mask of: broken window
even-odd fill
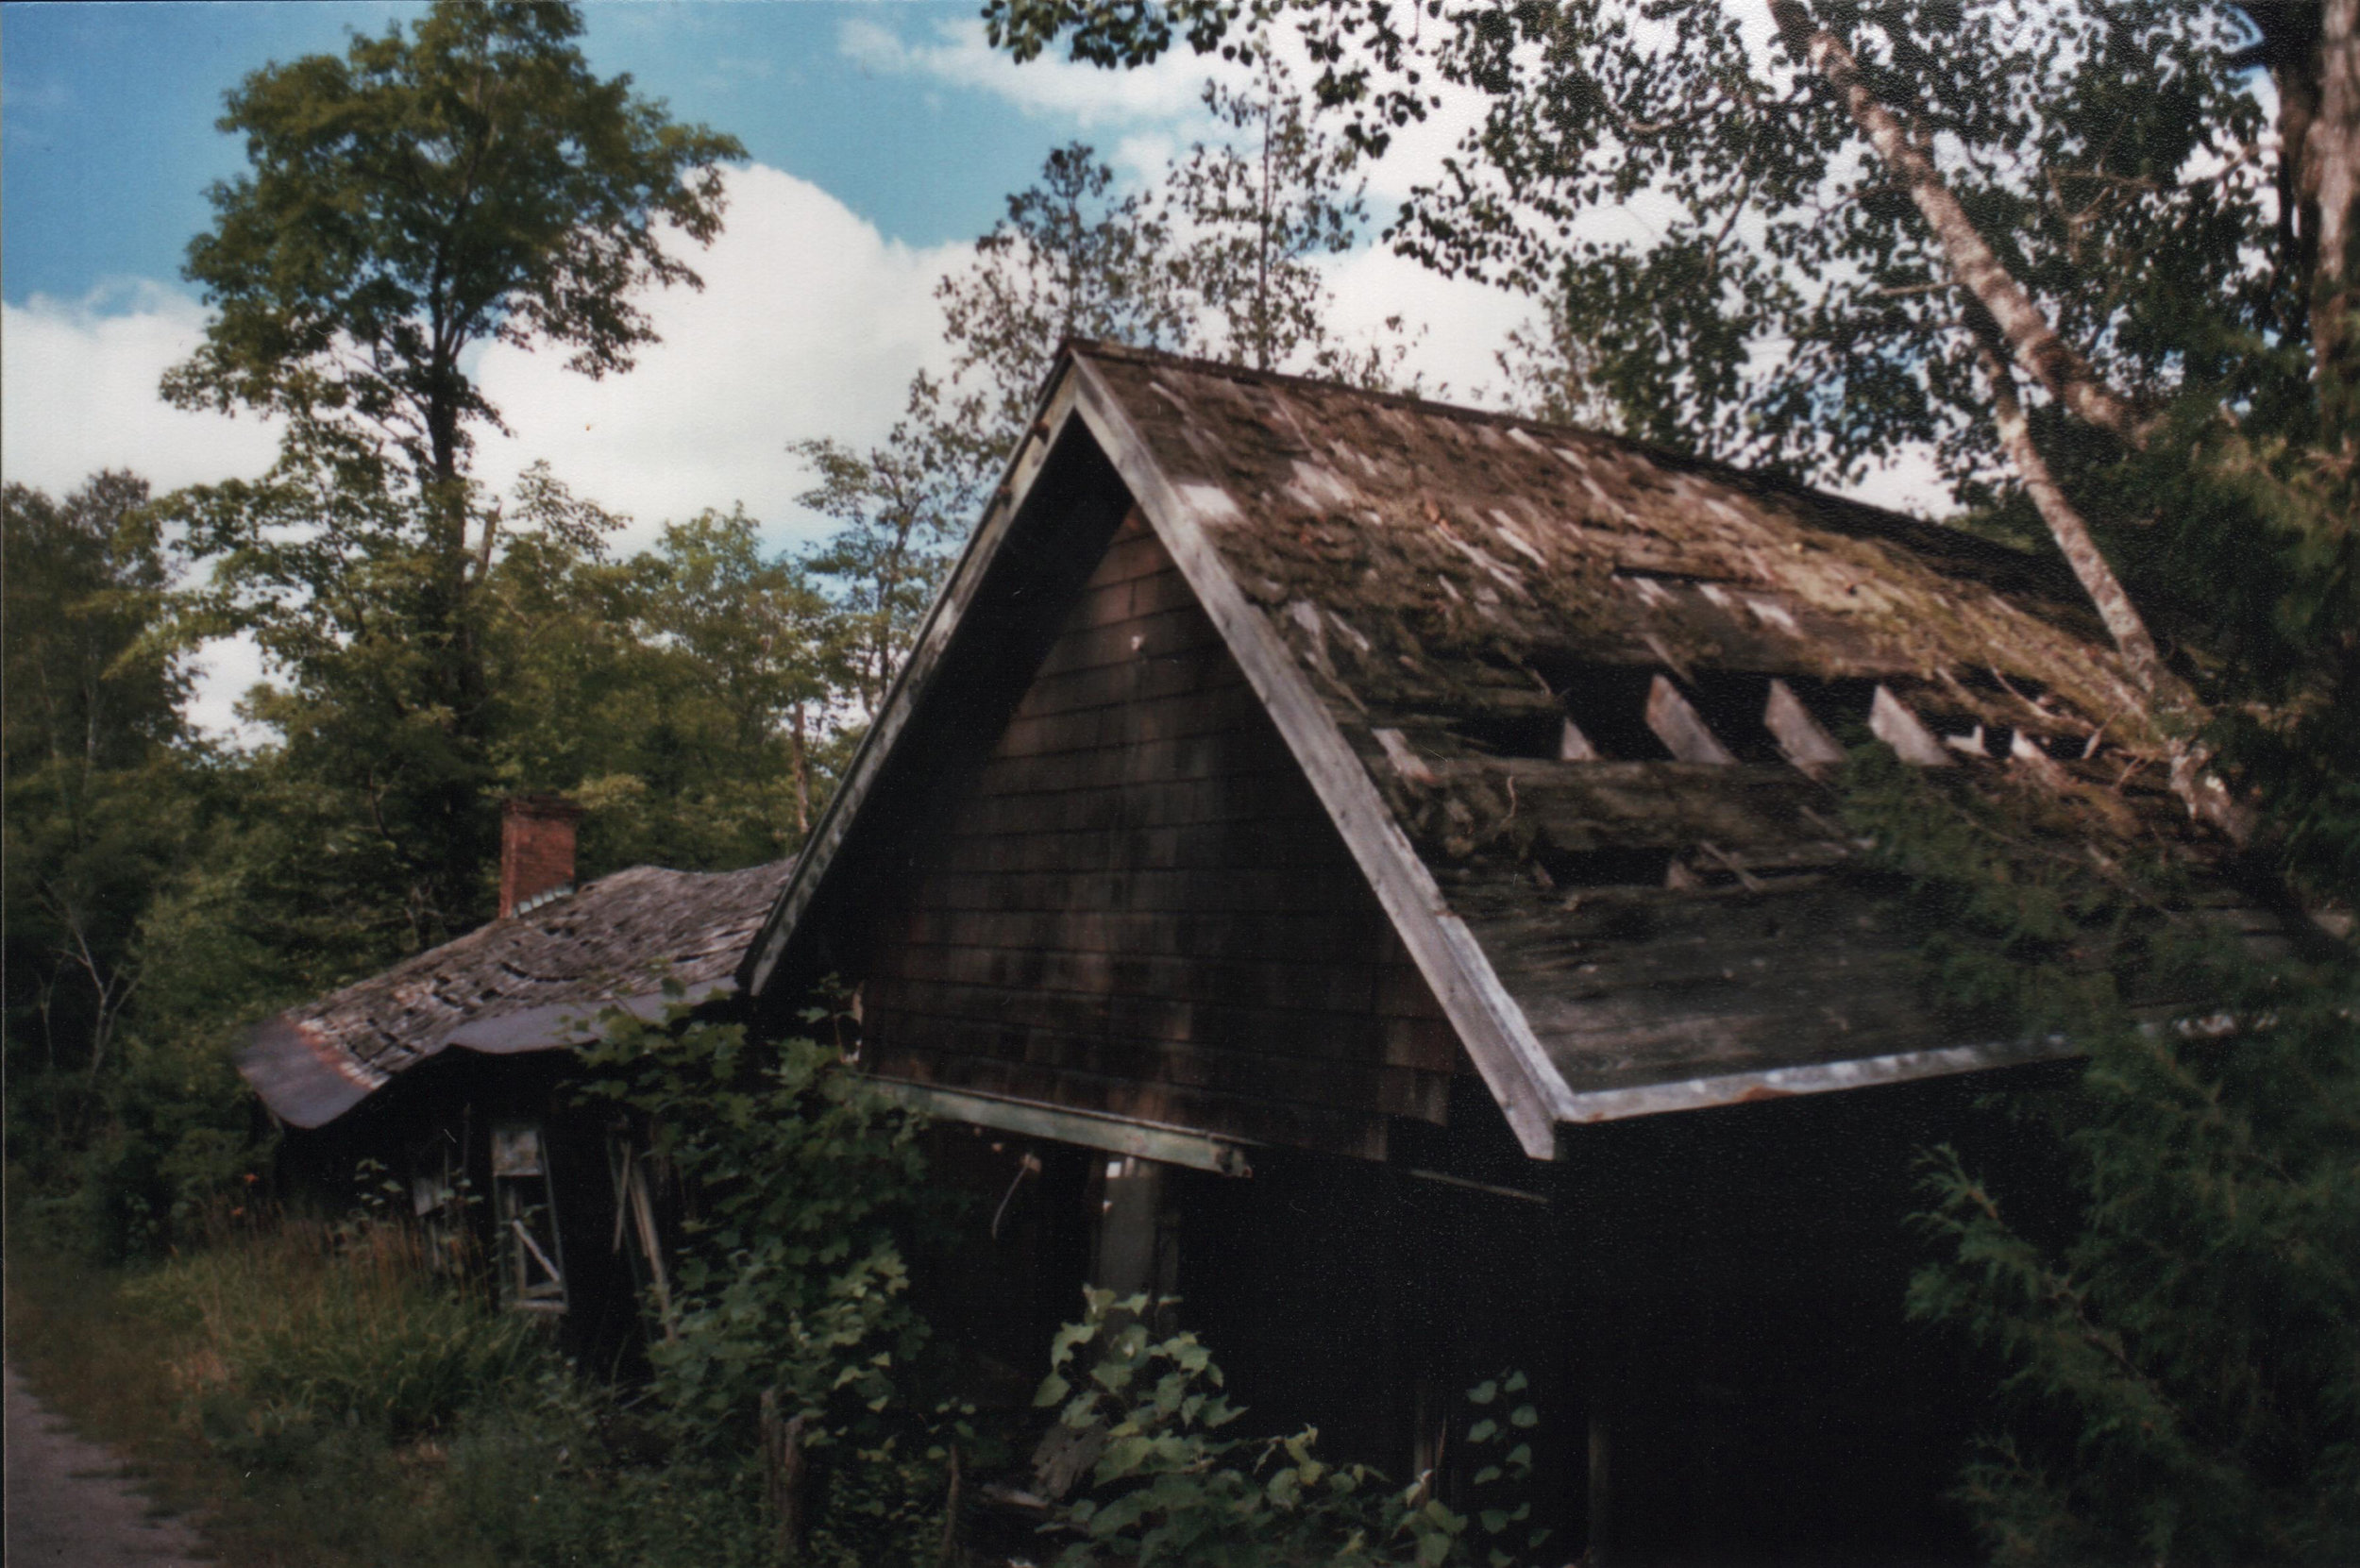
[[[409,1151],[408,1164],[413,1214],[424,1241],[430,1267],[437,1273],[455,1272],[464,1268],[470,1254],[465,1210],[469,1184],[464,1172],[463,1137],[446,1128]]]
[[[502,1267],[502,1295],[509,1305],[522,1308],[556,1312],[565,1310],[566,1292],[562,1248],[542,1129],[536,1122],[496,1123],[492,1131],[492,1165],[496,1226]]]
[[[616,1137],[608,1141],[610,1172],[614,1183],[615,1214],[612,1247],[630,1261],[635,1284],[645,1299],[651,1299],[666,1339],[674,1335],[672,1308],[663,1248],[650,1189],[648,1156],[627,1138]]]

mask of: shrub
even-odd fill
[[[2074,1214],[2046,1225],[2029,1192],[2001,1192],[1947,1148],[1925,1156],[1923,1227],[1942,1255],[1916,1273],[1907,1302],[1913,1318],[1946,1324],[1996,1357],[2003,1371],[1988,1430],[1954,1493],[1998,1562],[2337,1562],[2360,1559],[2360,963],[2332,944],[2289,943],[2289,953],[2254,957],[2172,867],[2099,851],[2076,834],[2069,799],[2002,811],[1873,754],[1854,756],[1847,813],[1906,883],[1942,997],[1975,1006],[1995,1033],[2066,1037],[2086,1053],[2086,1067],[2070,1089],[2010,1102],[2051,1135]],[[2207,1027],[2183,1026],[2124,999],[2174,996]]]
[[[1155,1339],[1149,1298],[1089,1290],[1085,1321],[1060,1329],[1037,1405],[1060,1408],[1059,1423],[1097,1455],[1084,1496],[1065,1506],[1056,1523],[1081,1537],[1062,1556],[1064,1568],[1130,1567],[1243,1568],[1312,1563],[1346,1568],[1407,1565],[1507,1564],[1544,1546],[1548,1531],[1529,1527],[1530,1504],[1517,1496],[1530,1476],[1533,1457],[1522,1435],[1539,1424],[1532,1405],[1507,1403],[1527,1386],[1520,1374],[1484,1382],[1468,1392],[1477,1410],[1466,1442],[1487,1459],[1473,1479],[1481,1502],[1471,1516],[1447,1508],[1429,1475],[1401,1489],[1369,1467],[1321,1460],[1316,1427],[1267,1440],[1219,1435],[1243,1413],[1225,1397],[1223,1374],[1193,1333]]]
[[[678,1174],[689,1207],[664,1337],[652,1347],[651,1418],[669,1438],[677,1465],[693,1465],[726,1510],[745,1511],[762,1493],[760,1414],[767,1397],[779,1422],[801,1418],[801,1444],[810,1463],[804,1492],[803,1560],[851,1565],[935,1555],[943,1533],[952,1445],[976,1458],[968,1408],[940,1400],[925,1362],[934,1352],[928,1326],[909,1302],[905,1246],[932,1238],[952,1201],[928,1184],[915,1119],[851,1073],[838,1048],[802,1037],[749,1050],[742,1025],[693,1020],[678,1012],[660,1025],[610,1012],[604,1040],[584,1054],[601,1075],[589,1090],[643,1117],[657,1158]]]

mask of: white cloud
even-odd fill
[[[533,460],[546,460],[572,489],[634,519],[633,539],[648,538],[658,524],[738,501],[769,525],[773,539],[807,534],[817,524],[793,503],[806,478],[784,449],[791,440],[830,435],[856,443],[879,438],[899,413],[911,372],[940,355],[940,315],[931,297],[935,280],[969,253],[964,244],[920,250],[888,240],[818,186],[758,164],[727,173],[730,205],[724,232],[709,251],[683,253],[706,283],[702,293],[673,289],[643,301],[663,342],[642,353],[632,373],[594,382],[565,368],[562,355],[495,345],[481,355],[478,380],[515,431],[514,439],[487,438],[480,467],[485,481],[500,489]]]
[[[478,469],[488,485],[504,490],[529,463],[544,458],[576,492],[635,519],[626,543],[647,540],[661,523],[742,500],[779,544],[816,531],[818,521],[794,505],[807,480],[785,447],[800,437],[834,436],[859,444],[881,436],[899,412],[910,373],[942,353],[933,281],[969,253],[964,245],[923,250],[889,242],[824,190],[776,170],[759,166],[731,171],[728,226],[712,249],[691,255],[705,291],[669,290],[643,301],[661,338],[630,374],[595,383],[564,368],[562,355],[492,346],[475,365],[480,381],[515,433],[486,438]],[[161,490],[264,472],[276,452],[276,431],[267,421],[172,410],[156,394],[160,376],[200,342],[206,312],[193,296],[164,285],[140,281],[68,304],[37,295],[0,319],[0,474],[59,494],[103,466],[132,468]],[[231,707],[261,671],[250,644],[209,644],[193,716],[214,733],[245,738]]]
[[[197,301],[177,290],[144,281],[110,286],[72,303],[36,294],[22,306],[0,306],[0,475],[56,494],[72,490],[101,468],[130,468],[160,489],[258,474],[268,467],[276,450],[276,431],[266,421],[178,411],[161,402],[157,387],[165,369],[188,357],[201,340],[205,312]]]
[[[1424,377],[1426,396],[1459,404],[1481,404],[1501,379],[1492,355],[1505,345],[1508,332],[1525,319],[1530,306],[1521,297],[1464,278],[1448,278],[1388,249],[1361,249],[1343,256],[1329,276],[1336,299],[1329,318],[1340,336],[1354,343],[1406,339],[1409,345],[1405,368]],[[1387,317],[1401,316],[1406,332],[1398,335],[1386,329]]]
[[[865,17],[847,20],[839,32],[840,51],[856,64],[881,74],[927,76],[947,85],[998,96],[1029,115],[1068,117],[1087,127],[1103,124],[1180,119],[1197,115],[1203,82],[1219,59],[1201,59],[1185,47],[1172,50],[1152,64],[1129,70],[1107,70],[1045,53],[1023,65],[988,44],[982,21],[971,18],[936,20],[927,40],[914,42],[896,30]]]

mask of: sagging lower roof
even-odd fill
[[[1106,346],[1074,343],[1062,355],[1033,431],[742,974],[757,992],[778,972],[889,753],[927,745],[924,693],[960,649],[959,630],[1047,465],[1074,462],[1076,431],[1111,465],[1219,629],[1529,1153],[1546,1155],[1567,1123],[1976,1069],[2058,1049],[1965,1039],[1923,999],[1907,942],[1873,920],[1827,774],[1843,754],[1837,737],[1863,727],[1908,761],[2036,795],[2091,842],[2137,847],[2203,866],[2225,850],[2167,794],[2166,752],[2121,663],[2062,567],[1939,525],[1578,430]],[[1058,548],[1054,528],[1014,548]]]
[[[651,1017],[666,1004],[667,981],[690,1003],[735,990],[734,971],[792,867],[789,860],[728,872],[700,874],[643,866],[615,873],[423,953],[377,975],[267,1020],[255,1028],[236,1065],[277,1116],[296,1127],[316,1127],[345,1113],[402,1071],[453,1045],[494,1054],[557,1049],[592,1038],[598,1012],[615,1004]]]

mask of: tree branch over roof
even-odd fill
[[[2082,354],[2066,342],[1978,230],[1924,150],[1912,142],[1898,116],[1871,91],[1850,48],[1830,30],[1817,26],[1801,0],[1771,0],[1770,10],[1790,53],[1820,73],[1838,93],[1854,122],[1902,183],[1942,247],[1957,280],[1991,314],[2014,361],[2079,417],[2136,447],[2144,446],[2149,430],[2129,402],[2104,381]]]

